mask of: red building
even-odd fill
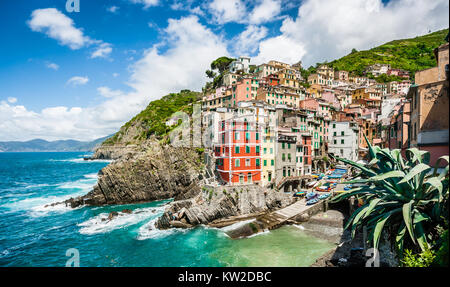
[[[219,127],[219,139],[220,143],[215,147],[216,164],[216,168],[223,180],[229,184],[244,184],[259,183],[261,180],[261,133],[258,126],[244,118],[234,117],[230,119],[222,121]]]

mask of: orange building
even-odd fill
[[[246,184],[259,183],[261,180],[261,133],[258,125],[244,117],[235,116],[230,119],[221,121],[219,128],[219,144],[215,146],[216,168],[222,179],[230,185],[237,184]]]

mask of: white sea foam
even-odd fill
[[[301,225],[299,225],[293,224],[293,226],[301,230],[302,230],[306,229]]]
[[[41,184],[29,187],[46,187],[53,186],[59,189],[65,190],[69,189],[72,190],[68,193],[53,195],[46,195],[38,197],[31,197],[20,200],[13,201],[3,205],[3,206],[15,211],[18,210],[28,210],[30,215],[33,217],[45,216],[52,212],[61,213],[73,210],[72,208],[67,206],[63,203],[51,206],[51,204],[64,201],[71,198],[84,195],[92,189],[96,182],[96,178],[94,178],[92,174],[88,174],[82,179],[76,181],[50,185],[51,184]],[[17,197],[23,198],[23,194],[20,194],[14,197]],[[27,194],[31,196],[35,194]]]
[[[271,232],[267,229],[262,232],[259,232],[251,235],[245,238],[250,238],[258,236],[265,235],[269,234]]]
[[[110,163],[114,161],[112,160],[101,159],[97,160],[84,160],[84,158],[75,158],[73,159],[67,159],[61,160],[51,159],[48,161],[57,162],[65,162],[82,163]]]
[[[88,179],[93,179],[97,180],[98,176],[98,175],[97,173],[94,173],[85,175],[83,176]]]
[[[189,231],[189,229],[176,228],[172,228],[163,230],[157,229],[155,226],[157,219],[158,218],[155,218],[150,221],[139,228],[139,234],[137,238],[139,240],[155,239],[167,237],[167,236],[172,235],[176,233],[184,233]]]
[[[102,213],[82,223],[77,225],[82,228],[78,231],[82,234],[90,235],[102,233],[107,233],[112,231],[118,229],[130,226],[136,224],[145,220],[159,216],[163,211],[165,207],[151,207],[147,208],[143,208],[134,210],[131,214],[126,213],[118,212],[118,216],[113,218],[112,220],[108,220],[108,213]]]
[[[225,232],[228,231],[234,230],[243,226],[256,220],[257,219],[251,219],[249,220],[241,221],[225,227],[219,229]]]

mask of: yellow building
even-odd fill
[[[296,76],[296,72],[294,69],[288,68],[284,68],[280,70],[277,75],[280,80],[280,85],[283,86],[294,88],[299,88],[300,86],[300,84]]]
[[[311,84],[311,86],[307,89],[307,93],[313,98],[321,98],[322,96],[322,89],[321,85],[315,84]]]

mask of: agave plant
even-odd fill
[[[395,241],[400,257],[403,253],[403,249],[406,233],[408,233],[412,243],[425,251],[429,246],[427,235],[430,226],[436,225],[443,220],[441,215],[445,214],[444,210],[448,205],[448,174],[449,168],[448,164],[449,156],[440,157],[434,168],[429,166],[430,156],[429,152],[411,148],[406,150],[406,160],[402,156],[400,150],[382,149],[376,146],[372,146],[366,138],[369,149],[370,162],[366,166],[358,164],[349,160],[335,157],[333,158],[356,168],[361,171],[361,179],[353,180],[347,183],[361,183],[359,187],[348,191],[333,198],[332,203],[354,196],[363,199],[364,204],[352,214],[345,228],[351,228],[353,238],[358,227],[366,226],[369,233],[368,240],[373,243],[374,248],[378,247],[383,228],[388,225],[392,227],[398,228]],[[439,163],[443,160],[447,161],[447,166],[438,174]]]

